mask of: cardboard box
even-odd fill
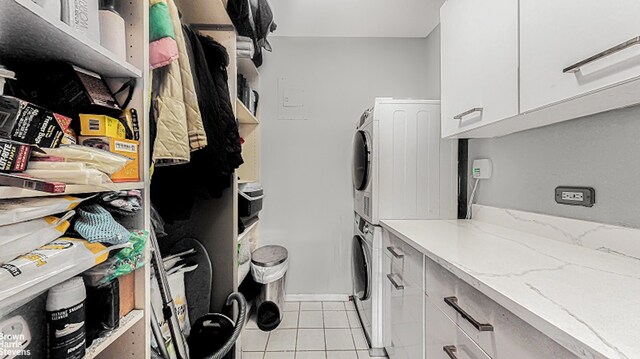
[[[135,307],[135,272],[134,272],[118,277],[119,286],[120,304],[120,316],[121,318],[125,316],[131,312]]]
[[[8,140],[0,139],[0,172],[21,172],[26,170],[31,153],[31,146],[24,144],[18,143]]]
[[[126,130],[123,124],[117,119],[103,115],[80,114],[81,129],[80,134],[83,136],[103,136],[122,140],[126,139]]]
[[[123,155],[132,159],[123,169],[113,174],[110,178],[115,182],[126,182],[139,181],[139,176],[138,172],[139,168],[139,142],[132,140],[122,140],[101,136],[79,136],[79,144],[85,146],[97,148],[122,155]]]
[[[72,121],[69,118],[52,112],[42,107],[14,97],[8,96],[0,96],[0,138],[8,139],[27,144],[35,145],[45,148],[55,148],[59,146],[62,138],[64,129],[61,123],[67,126]]]

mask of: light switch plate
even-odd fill
[[[571,205],[576,205],[580,206],[591,207],[595,204],[595,189],[588,187],[576,187],[560,186],[555,189],[555,199],[558,204]]]

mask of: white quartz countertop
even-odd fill
[[[384,220],[382,226],[402,239],[543,333],[583,358],[640,359],[640,259],[609,253],[475,220]]]

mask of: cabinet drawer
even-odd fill
[[[425,315],[426,329],[425,334],[426,358],[431,359],[492,359],[476,344],[453,322],[443,313],[442,313],[434,303],[427,298],[425,308],[426,308]]]
[[[390,258],[391,264],[391,272],[400,276],[404,282],[409,283],[423,291],[424,278],[423,261],[423,254],[404,241],[386,230],[384,237],[389,239],[382,242],[386,244],[384,250],[385,254]]]
[[[425,267],[427,291],[430,301],[434,304],[455,323],[487,353],[494,359],[536,359],[543,358],[566,359],[577,359],[575,355],[516,316],[430,259],[425,258]],[[449,303],[445,302],[445,298],[450,298]],[[456,304],[458,309],[454,308]]]

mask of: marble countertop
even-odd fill
[[[593,358],[640,359],[640,259],[593,249],[510,228],[476,220],[383,220],[382,226],[402,239],[537,329],[573,352],[581,358]],[[640,247],[640,235],[637,242]]]

